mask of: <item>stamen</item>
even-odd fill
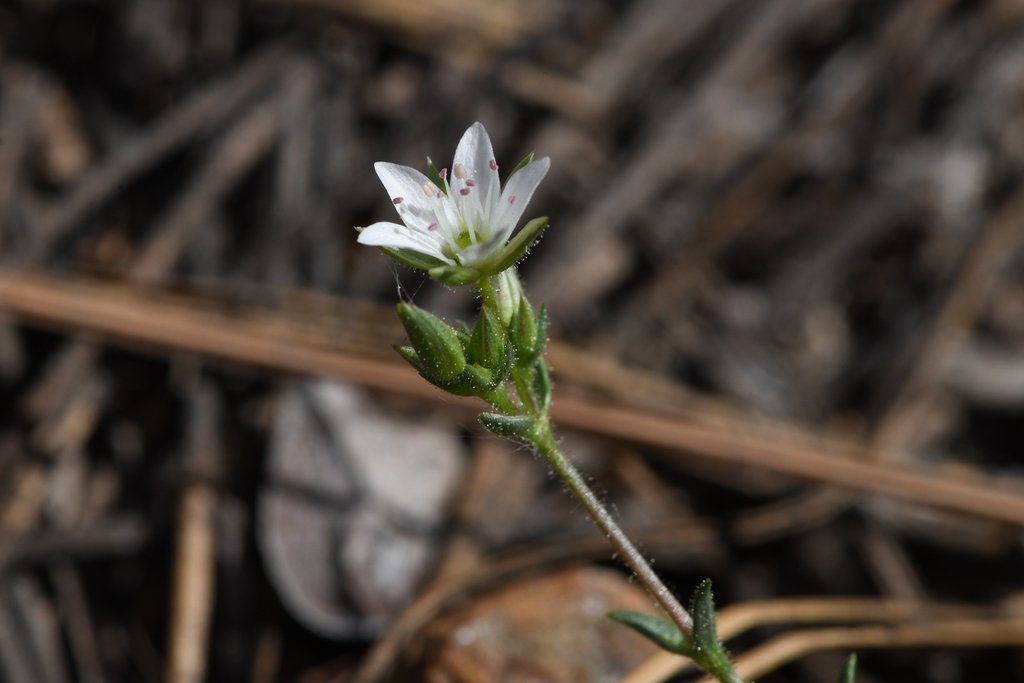
[[[508,201],[510,205],[514,204],[514,203],[516,199],[516,195],[511,195],[508,200]]]
[[[438,189],[432,182],[428,182],[423,184],[422,188],[425,195],[429,198],[433,198],[438,193]]]
[[[434,231],[438,230],[439,225],[435,222],[436,223],[432,223],[427,227],[428,231]]]
[[[397,197],[393,199],[393,204],[397,206],[401,204],[404,200],[405,199],[401,197]]]
[[[447,181],[448,177],[448,171],[447,167],[440,169],[439,175],[440,177],[443,181]]]
[[[470,187],[474,187],[476,184],[474,180],[470,178],[465,181],[467,186]]]
[[[464,196],[468,195],[471,191],[469,187],[465,187],[465,188],[460,189],[460,195]]]
[[[498,170],[498,165],[495,160],[493,160],[493,159],[489,161],[489,165],[490,169],[494,171]]]
[[[459,179],[465,179],[468,175],[468,174],[465,168],[461,163],[454,164],[453,170],[454,176]]]

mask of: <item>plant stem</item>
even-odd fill
[[[519,411],[507,394],[503,384],[488,395],[483,398],[490,403],[490,404],[504,413],[510,415],[516,415]]]
[[[688,637],[692,637],[693,625],[692,617],[664,584],[590,488],[580,473],[560,450],[551,428],[546,408],[550,399],[535,396],[523,368],[515,367],[511,379],[521,404],[521,409],[511,406],[507,395],[486,397],[497,408],[508,414],[530,415],[536,419],[534,430],[529,439],[556,474],[569,488],[573,495],[608,539],[616,552],[634,573],[650,595],[677,627]],[[514,269],[499,276],[482,279],[479,283],[482,306],[490,309],[508,325],[508,311],[502,311],[502,303],[518,305],[519,298],[524,296]],[[516,290],[515,301],[503,302],[498,299],[502,296],[509,296],[510,292],[501,290],[502,286]]]
[[[478,284],[481,297],[482,308],[488,308],[497,315],[499,312],[495,296],[495,286],[492,278],[483,278]]]
[[[595,523],[605,534],[609,541],[625,563],[635,574],[647,591],[681,631],[688,636],[692,635],[693,622],[690,615],[661,580],[587,484],[579,472],[561,451],[557,444],[546,416],[540,416],[532,442],[539,453],[567,486]]]

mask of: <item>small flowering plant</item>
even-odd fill
[[[411,303],[400,303],[397,310],[410,342],[396,349],[426,380],[450,393],[481,398],[491,407],[479,418],[492,433],[529,444],[563,481],[671,621],[635,612],[616,612],[609,616],[635,629],[669,651],[688,656],[722,683],[741,683],[716,636],[715,616],[709,581],[700,585],[688,612],[662,582],[558,446],[549,417],[553,385],[543,353],[547,334],[547,316],[544,308],[535,309],[526,298],[514,267],[549,224],[546,218],[534,219],[513,235],[530,198],[550,167],[549,159],[527,156],[512,172],[502,187],[490,139],[481,123],[474,123],[464,134],[456,150],[451,172],[437,169],[428,158],[427,173],[381,161],[374,166],[402,222],[378,222],[359,230],[358,242],[377,247],[399,262],[427,272],[431,277],[449,285],[477,285],[481,295],[481,309],[475,324],[454,326]]]

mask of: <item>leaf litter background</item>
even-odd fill
[[[0,678],[6,681],[616,681],[654,653],[600,616],[612,607],[647,608],[584,518],[531,455],[488,437],[473,421],[473,405],[440,396],[398,362],[389,347],[403,339],[391,306],[401,296],[454,318],[472,314],[472,296],[438,287],[355,244],[353,227],[391,214],[371,162],[446,163],[463,129],[482,120],[506,169],[531,149],[554,162],[528,213],[550,215],[552,228],[522,268],[529,293],[552,310],[556,402],[566,446],[682,595],[708,575],[743,632],[729,644],[736,655],[766,643],[809,651],[832,630],[793,623],[804,612],[849,625],[836,651],[773,659],[759,681],[832,681],[847,649],[861,650],[860,681],[1024,680],[1021,615],[1024,365],[1024,5],[1019,2],[784,0],[490,2],[25,0],[0,6],[0,397]],[[869,650],[872,632],[883,642],[945,632],[942,647]],[[646,668],[627,681],[665,680]]]

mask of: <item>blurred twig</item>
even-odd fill
[[[328,338],[316,343],[290,334],[286,326],[204,310],[199,302],[153,297],[120,287],[8,272],[0,275],[0,307],[34,322],[67,330],[107,335],[119,342],[150,348],[184,350],[221,359],[290,372],[346,378],[372,387],[442,401],[441,395],[397,362],[339,351]],[[817,438],[791,429],[774,429],[737,420],[726,428],[643,412],[627,407],[565,397],[556,403],[553,416],[562,425],[658,447],[689,452],[723,461],[767,469],[812,480],[885,495],[1016,524],[1024,524],[1024,498],[1010,486],[980,474],[969,481],[921,468],[875,463],[868,450],[838,439]]]
[[[866,623],[850,627],[819,628],[793,631],[777,637],[747,651],[736,659],[737,670],[746,680],[752,680],[802,656],[818,650],[917,647],[1013,646],[1024,644],[1024,617],[1003,610],[963,605],[937,604],[864,598],[798,598],[745,603],[722,609],[719,620],[719,635],[724,640],[731,639],[752,628],[770,625]],[[626,677],[622,683],[658,683],[693,667],[685,658],[665,653],[658,653]]]

